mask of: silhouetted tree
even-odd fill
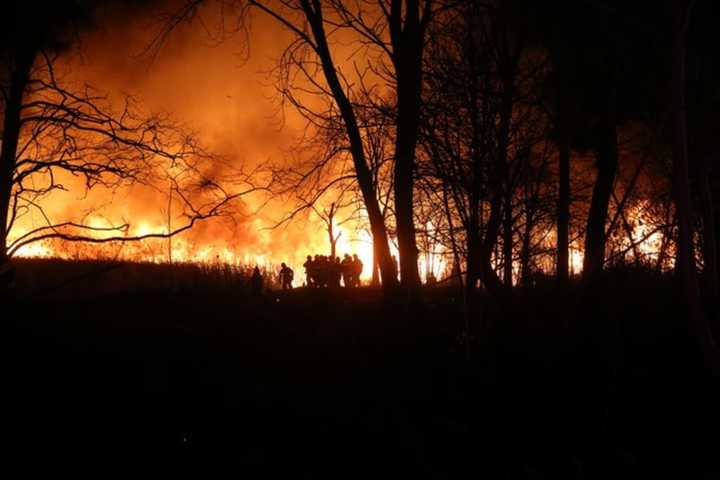
[[[368,71],[391,88],[395,104],[393,113],[395,129],[394,175],[395,213],[403,285],[411,292],[419,285],[415,231],[413,215],[413,190],[416,146],[418,134],[422,85],[422,61],[428,25],[441,3],[432,1],[400,0],[370,4],[334,1],[302,0],[275,4],[251,0],[243,5],[263,11],[295,35],[295,39],[282,57],[280,89],[283,95],[304,114],[314,121],[333,109],[342,119],[355,169],[355,176],[362,193],[375,244],[375,249],[386,285],[391,288],[394,283],[386,229],[372,185],[370,170],[357,117],[357,101],[374,102],[375,98],[353,98],[354,94],[372,92],[373,88],[362,88],[363,92],[354,92],[353,84],[359,82],[364,85]],[[360,71],[357,79],[350,80],[338,68],[328,36],[338,32],[356,35],[358,47],[376,52],[368,57],[368,66]],[[326,95],[331,101],[326,112],[310,111],[293,92],[296,73],[317,93]],[[180,19],[189,17],[203,1],[190,1],[176,14],[172,16],[167,29],[158,37],[163,40]]]
[[[6,243],[9,227],[6,220],[9,216],[17,151],[21,136],[23,100],[31,79],[32,70],[36,60],[43,49],[58,49],[63,47],[75,24],[87,18],[91,11],[81,2],[73,1],[61,6],[54,2],[27,2],[11,1],[5,6],[0,26],[0,53],[3,62],[0,67],[4,77],[2,92],[3,108],[2,141],[0,152],[0,228],[0,263],[4,262],[7,256],[7,248]]]
[[[526,29],[524,25],[514,25],[510,20],[515,11],[505,4],[466,2],[433,26],[433,42],[429,45],[426,77],[427,101],[422,146],[428,167],[421,174],[433,177],[445,195],[430,195],[439,210],[449,206],[454,212],[447,223],[462,225],[467,271],[467,288],[473,290],[479,279],[491,292],[498,293],[511,289],[519,215],[518,188],[527,151],[536,142],[545,122],[533,96],[534,84],[545,75],[543,66],[546,62],[542,52],[531,52],[525,48]],[[502,262],[503,281],[494,267],[492,258]],[[450,237],[456,246],[446,245],[449,251],[459,251],[455,232]],[[501,256],[494,253],[499,245],[503,247]]]
[[[349,206],[349,204],[343,203],[342,194],[336,201],[332,202],[329,208],[323,208],[321,211],[316,205],[312,205],[314,210],[326,226],[330,248],[330,255],[333,259],[337,256],[336,247],[338,241],[342,233],[335,230],[336,226],[339,225],[336,218],[339,211]]]
[[[688,159],[687,134],[686,83],[685,73],[686,67],[687,32],[692,12],[694,1],[679,0],[674,3],[675,24],[673,30],[672,67],[672,80],[671,84],[672,96],[674,179],[674,196],[678,222],[678,242],[676,262],[676,268],[681,280],[693,330],[705,359],[716,375],[720,373],[720,354],[711,327],[703,311],[700,298],[700,291],[697,278],[693,238]]]
[[[697,185],[701,218],[699,232],[702,236],[702,252],[703,262],[702,280],[711,303],[716,303],[720,293],[718,247],[720,240],[717,229],[720,224],[718,200],[720,196],[720,183],[716,166],[720,163],[717,147],[716,122],[720,104],[720,91],[717,66],[718,52],[713,43],[708,41],[708,35],[715,28],[718,15],[718,7],[717,2],[706,1],[695,1],[687,32],[686,75],[686,96],[689,164],[691,183]],[[718,330],[716,334],[720,334],[720,318],[716,318]]]
[[[53,239],[100,243],[170,236],[190,228],[198,221],[224,213],[233,199],[255,189],[230,194],[212,179],[202,175],[200,159],[207,157],[195,140],[167,116],[144,113],[134,98],[126,98],[120,110],[114,109],[109,99],[87,85],[64,85],[56,76],[54,64],[56,58],[70,42],[77,40],[73,35],[79,31],[79,22],[91,16],[93,2],[70,2],[62,7],[52,2],[38,10],[25,3],[11,3],[0,46],[5,74],[1,81],[3,122],[0,164],[2,182],[0,200],[0,262],[30,243]],[[46,212],[41,201],[51,193],[68,188],[62,183],[63,174],[82,179],[86,190],[100,188],[113,189],[139,182],[150,187],[169,170],[191,172],[184,182],[173,182],[173,190],[182,203],[186,221],[174,230],[137,236],[129,235],[130,225],[126,222],[99,226],[72,219],[57,219]],[[31,212],[40,213],[44,223],[10,237],[20,218]]]

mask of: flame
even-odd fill
[[[33,258],[51,258],[57,256],[53,249],[41,243],[31,243],[22,247],[17,250],[16,255],[20,257]]]
[[[143,19],[117,18],[117,27],[91,33],[81,55],[68,59],[68,77],[95,85],[104,91],[140,92],[150,111],[173,111],[180,120],[188,120],[202,138],[208,140],[208,149],[225,157],[235,166],[246,165],[249,169],[269,159],[276,161],[287,156],[288,147],[304,132],[305,122],[301,115],[291,110],[284,111],[282,132],[267,116],[278,107],[269,99],[275,90],[266,80],[267,58],[276,58],[287,44],[288,36],[274,21],[258,15],[252,54],[238,76],[235,44],[229,42],[202,49],[197,42],[201,27],[186,29],[182,38],[168,43],[167,49],[149,66],[132,60],[148,43],[148,33]],[[283,229],[267,230],[268,222],[256,217],[238,219],[235,227],[212,221],[170,239],[153,239],[135,243],[75,244],[47,241],[25,245],[15,253],[19,257],[99,258],[153,262],[218,263],[233,265],[256,265],[276,272],[283,261],[296,271],[296,286],[302,275],[305,255],[330,254],[328,238],[322,223],[311,218]],[[134,189],[124,197],[114,192],[92,192],[82,199],[83,208],[104,204],[103,213],[87,217],[84,222],[94,228],[107,228],[113,225],[107,218],[133,218],[128,235],[144,235],[170,231],[161,211],[168,203],[153,190]],[[337,246],[338,255],[357,253],[364,266],[361,277],[365,283],[372,278],[373,254],[372,239],[363,222],[349,222],[333,226],[341,234]],[[644,218],[645,205],[639,205],[628,212],[634,239],[646,238],[637,247],[644,257],[657,260],[663,237]],[[422,278],[426,280],[431,274],[440,279],[448,273],[452,256],[442,245],[430,245],[429,252],[421,252],[418,264]],[[47,214],[58,220],[77,217],[78,205],[67,192],[57,192],[46,199]],[[570,252],[570,267],[573,274],[582,272],[583,254],[580,244],[572,244]],[[13,227],[11,240],[31,231],[38,221],[30,215]],[[554,271],[553,256],[541,259],[540,268],[548,274]],[[249,212],[262,202],[244,198]],[[551,248],[555,236],[549,233],[545,246]],[[74,185],[70,177],[62,181],[71,191]],[[430,233],[437,227],[427,222],[424,229]],[[96,232],[98,238],[110,236],[112,232]],[[282,213],[276,204],[268,215]],[[398,256],[397,247],[390,241],[391,253]],[[514,265],[515,278],[520,266]],[[629,246],[627,238],[620,245]]]
[[[329,243],[322,228],[307,229],[314,232],[307,243],[294,246],[286,245],[273,249],[270,245],[274,232],[269,230],[259,232],[260,241],[254,244],[240,245],[236,248],[229,247],[223,238],[218,238],[216,242],[203,237],[195,239],[192,234],[180,235],[166,239],[149,239],[128,243],[114,242],[98,244],[75,244],[71,242],[41,241],[27,245],[17,251],[16,256],[28,258],[106,259],[160,263],[190,263],[207,264],[211,263],[240,266],[257,266],[272,271],[277,271],[281,262],[285,262],[299,274],[303,271],[303,265],[306,255],[329,254]],[[372,238],[368,230],[346,225],[334,227],[340,235],[336,245],[337,256],[357,254],[363,264],[362,281],[367,284],[372,278],[374,260]],[[438,278],[447,270],[449,264],[442,253],[434,252],[419,256],[419,268],[423,281],[431,274]],[[155,224],[146,219],[130,227],[129,235],[139,236],[167,232],[167,228],[159,223]],[[88,219],[87,224],[95,228],[106,228],[112,225],[104,218],[97,216]],[[391,241],[390,248],[393,255],[398,256],[397,248]],[[108,232],[98,232],[94,235],[98,238],[106,237]],[[16,237],[26,232],[14,231]]]
[[[296,279],[302,278],[305,255],[329,254],[330,247],[326,231],[318,225],[305,231],[306,242],[291,243],[278,245],[272,241],[276,231],[258,229],[256,242],[229,246],[225,238],[194,237],[191,232],[167,239],[151,239],[135,242],[92,245],[73,245],[68,242],[42,241],[25,245],[16,252],[16,256],[25,258],[108,259],[162,263],[176,262],[181,263],[216,264],[239,266],[258,266],[272,272],[278,272],[281,261],[286,263],[296,271]],[[367,229],[345,223],[334,227],[339,236],[336,246],[336,255],[357,254],[364,266],[361,276],[363,283],[369,283],[373,273],[373,252],[372,239]],[[652,230],[652,226],[642,221],[642,207],[637,207],[628,213],[628,222],[633,226],[632,237],[638,241],[637,248],[645,260],[658,260],[658,253],[663,240],[661,232]],[[418,265],[422,280],[426,282],[431,275],[439,280],[449,274],[451,253],[441,246],[433,245],[432,251],[420,253]],[[130,227],[129,234],[140,235],[167,232],[166,226],[145,219]],[[574,242],[569,248],[570,274],[575,275],[582,273],[584,255],[580,246]],[[96,216],[88,218],[87,224],[95,228],[106,228],[112,225],[103,217]],[[541,262],[541,269],[550,275],[554,267],[553,261]],[[629,237],[620,241],[618,248],[632,250]],[[519,264],[514,264],[513,282],[518,283],[520,269]],[[28,231],[13,229],[14,239]],[[391,241],[390,248],[393,255],[398,255],[397,247]],[[104,237],[108,232],[97,232],[98,239]],[[432,231],[433,225],[427,224],[427,231]],[[257,226],[262,224],[256,219],[253,223]]]

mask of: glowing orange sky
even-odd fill
[[[270,72],[292,36],[266,15],[257,12],[253,15],[249,37],[239,34],[220,42],[212,41],[205,27],[211,29],[219,16],[211,10],[191,24],[181,24],[156,55],[144,54],[158,27],[158,10],[138,11],[112,11],[102,15],[97,27],[82,35],[80,45],[62,56],[57,70],[70,82],[86,82],[118,100],[125,94],[137,96],[148,111],[166,111],[193,130],[208,150],[225,158],[234,166],[249,169],[261,163],[286,161],[306,122],[291,107],[281,112]],[[271,232],[266,229],[288,211],[289,204],[275,201],[258,216],[251,214],[264,199],[257,197],[244,198],[240,209],[249,215],[236,217],[233,222],[221,219],[207,221],[173,241],[175,259],[184,258],[271,262],[276,266],[283,260],[300,272],[305,255],[330,251],[324,225],[312,214]],[[164,230],[166,198],[147,188],[138,187],[121,191],[113,197],[99,188],[86,198],[80,185],[74,190],[55,193],[43,203],[56,220],[77,219],[88,206],[105,205],[100,213],[115,221],[129,221],[136,234]],[[338,246],[338,254],[358,252],[366,265],[364,276],[369,277],[372,257],[369,237],[346,227]],[[156,243],[154,247],[132,246],[125,249],[147,259],[164,259],[163,246]],[[349,57],[344,52],[335,54],[341,65]],[[38,247],[25,253],[48,253]],[[31,217],[24,221],[42,221]]]
[[[180,26],[156,56],[142,55],[157,28],[156,12],[150,10],[143,15],[115,11],[102,16],[97,28],[85,33],[78,48],[64,54],[57,70],[69,81],[88,83],[116,100],[127,94],[139,97],[147,110],[168,112],[195,132],[208,150],[229,160],[234,166],[248,169],[262,162],[282,162],[300,134],[305,123],[293,109],[279,110],[275,91],[268,74],[291,36],[266,16],[258,14],[253,15],[249,44],[243,35],[237,35],[221,43],[213,42],[199,21]],[[216,249],[218,254],[231,250],[241,259],[255,256],[278,263],[284,260],[298,267],[307,253],[327,253],[329,247],[322,225],[313,214],[271,233],[263,229],[284,214],[289,205],[275,202],[258,217],[236,218],[236,222],[212,220],[199,224],[175,243],[194,249]],[[112,219],[127,219],[137,229],[163,228],[165,200],[153,191],[139,187],[119,192],[101,213]],[[107,191],[97,190],[84,199],[82,188],[54,194],[45,203],[49,213],[58,217],[76,217],[90,204],[105,204],[110,200]],[[353,244],[347,243],[355,235],[348,229],[341,240],[339,254],[351,249],[361,253],[369,269],[371,257],[368,237]],[[246,212],[252,212],[261,198],[244,198]],[[210,10],[204,18],[206,26],[217,19]]]

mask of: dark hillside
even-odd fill
[[[263,477],[360,478],[372,475],[430,478],[461,478],[469,471],[497,478],[635,478],[672,473],[679,478],[699,478],[718,471],[714,435],[720,425],[718,387],[708,378],[682,320],[673,317],[674,291],[665,280],[655,279],[653,287],[620,275],[608,282],[602,310],[575,316],[554,296],[540,287],[517,295],[512,312],[501,314],[479,297],[485,311],[472,317],[472,356],[466,360],[459,299],[451,289],[426,290],[423,308],[411,315],[383,307],[381,293],[375,290],[270,292],[261,300],[239,295],[150,290],[92,297],[80,300],[17,299],[14,316],[3,319],[4,399],[8,413],[4,439],[9,456],[30,467],[81,469],[96,460],[108,471],[136,464],[146,457],[162,469],[230,467],[237,474]]]

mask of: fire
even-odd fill
[[[34,244],[29,244],[22,247],[17,251],[16,255],[20,257],[33,258],[51,258],[57,256],[53,250],[47,246],[41,243],[32,243]]]
[[[66,77],[99,86],[104,91],[129,91],[140,94],[150,111],[170,111],[189,123],[207,143],[208,150],[218,153],[234,166],[254,167],[268,160],[277,161],[287,157],[287,151],[304,132],[305,121],[296,111],[284,111],[282,131],[267,116],[278,107],[269,98],[275,90],[267,82],[263,72],[267,70],[266,59],[277,56],[288,37],[274,22],[268,21],[255,30],[260,36],[241,76],[236,74],[235,46],[228,43],[209,49],[197,48],[196,42],[172,42],[151,67],[129,60],[147,44],[142,25],[135,25],[131,39],[114,37],[109,32],[124,32],[125,28],[92,33],[100,40],[89,42],[81,57],[68,58]],[[287,227],[267,230],[273,222],[257,216],[239,216],[233,225],[212,221],[170,239],[153,239],[135,243],[71,244],[53,241],[28,244],[15,253],[20,257],[101,258],[153,262],[221,263],[231,265],[256,265],[276,272],[283,261],[296,271],[296,285],[302,281],[305,256],[331,253],[325,227],[316,219],[309,218]],[[94,228],[109,228],[116,225],[107,219],[126,219],[130,226],[127,234],[134,236],[169,232],[167,208],[175,215],[178,207],[157,191],[137,189],[130,192],[92,191],[82,198],[82,187],[76,193],[72,178],[62,178],[68,191],[54,193],[45,200],[46,213],[56,221],[66,218],[77,220],[83,210],[103,205],[102,212],[86,217],[83,223]],[[362,222],[348,222],[334,227],[341,234],[337,246],[337,255],[356,253],[363,263],[362,281],[368,282],[372,277],[374,259],[371,236]],[[627,210],[638,250],[644,258],[657,260],[664,235],[642,217],[646,206],[640,205]],[[448,246],[422,244],[418,265],[422,279],[432,275],[441,280],[449,272],[453,258]],[[554,271],[553,238],[552,232],[543,246],[548,252],[538,262],[538,268],[549,274]],[[10,241],[28,232],[43,220],[31,214],[13,227]],[[576,241],[570,249],[570,269],[575,276],[582,271],[583,255],[581,241]],[[262,215],[278,218],[283,213],[276,204]],[[263,200],[247,200],[247,212],[253,212]],[[99,239],[119,233],[104,231],[95,233]],[[395,241],[390,239],[391,253],[399,257]],[[421,227],[432,233],[436,227],[429,222]],[[629,239],[620,239],[620,248],[630,247]],[[170,223],[176,227],[182,220],[175,216]],[[514,276],[518,277],[519,265],[514,265]],[[204,72],[200,79],[195,72]]]
[[[296,286],[301,285],[304,274],[303,264],[306,256],[318,254],[329,255],[330,247],[327,233],[323,225],[316,223],[310,218],[304,223],[285,230],[269,229],[256,217],[250,223],[254,229],[252,238],[232,238],[229,232],[213,227],[214,235],[190,231],[171,238],[149,239],[137,242],[116,242],[89,244],[55,241],[42,241],[23,246],[15,254],[20,257],[79,259],[106,259],[162,263],[181,263],[214,264],[237,266],[258,266],[267,271],[278,273],[280,262],[288,264],[296,273]],[[627,221],[632,227],[632,236],[624,232],[615,239],[612,251],[608,250],[608,257],[624,251],[622,260],[633,263],[635,250],[641,256],[640,261],[657,262],[663,242],[663,233],[644,219],[643,204],[628,210]],[[333,226],[337,236],[336,255],[357,254],[363,264],[362,281],[367,284],[372,280],[374,260],[372,238],[368,230],[359,222],[345,222]],[[418,264],[422,280],[426,281],[432,276],[441,281],[449,275],[453,256],[444,246],[431,244],[421,251]],[[167,226],[149,219],[141,219],[129,227],[127,234],[137,236],[167,232]],[[569,245],[570,275],[577,275],[582,272],[583,260],[582,242],[578,240]],[[113,226],[104,216],[96,215],[86,218],[86,224],[94,228],[106,229]],[[554,257],[543,258],[536,265],[542,271],[551,275],[554,271]],[[26,233],[28,228],[15,227],[10,241]],[[520,264],[514,261],[513,282],[517,284],[520,274]],[[98,239],[116,233],[104,230],[94,233]],[[554,248],[554,235],[547,235],[546,242],[549,249]],[[399,257],[395,242],[390,241],[391,254]],[[433,232],[434,226],[428,223],[425,232]],[[672,255],[664,262],[671,266]],[[662,269],[670,268],[663,263]]]
[[[581,249],[580,249],[575,246],[571,246],[570,250],[569,259],[569,266],[571,275],[579,274],[582,270],[584,258],[584,254]]]
[[[282,236],[282,231],[270,230],[262,227],[262,223],[255,219],[252,223],[256,229],[254,241],[245,243],[240,238],[235,245],[229,245],[227,236],[219,235],[213,238],[187,232],[171,238],[151,239],[123,243],[115,242],[89,244],[55,241],[42,241],[30,244],[17,251],[16,255],[20,257],[53,257],[71,260],[84,259],[105,259],[162,263],[187,263],[259,266],[275,273],[283,261],[296,271],[296,279],[303,279],[305,255],[329,254],[330,248],[326,233],[318,224],[302,229],[302,238],[296,239],[292,236],[285,242],[273,242],[273,237]],[[362,281],[367,284],[372,278],[374,260],[372,238],[367,229],[357,227],[349,223],[334,226],[339,235],[336,247],[336,255],[357,254],[363,264]],[[423,280],[431,274],[439,278],[447,268],[447,260],[443,255],[435,252],[419,256],[419,267]],[[159,222],[154,223],[147,218],[129,226],[127,236],[140,236],[167,232],[167,227]],[[103,215],[87,217],[86,224],[92,228],[105,229],[113,226]],[[95,237],[100,239],[119,232],[102,231],[94,232]],[[391,241],[391,253],[398,257],[397,246]],[[24,234],[25,230],[15,232],[15,237]]]
[[[363,270],[360,277],[362,281],[367,281],[372,278],[373,264],[373,255],[372,240],[369,234],[364,230],[360,230],[355,236],[349,229],[345,229],[341,227],[337,227],[341,234],[338,240],[337,247],[337,254],[342,257],[345,253],[352,254],[357,254],[363,265]]]

